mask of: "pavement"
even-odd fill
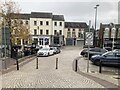
[[[79,57],[79,55],[81,48],[77,47],[73,48],[74,47],[66,47],[64,48],[63,48],[61,53],[59,54],[54,55],[49,57],[39,57],[38,60],[38,64],[39,66],[37,70],[36,67],[36,59],[33,60],[20,67],[20,70],[18,71],[14,70],[8,73],[2,75],[2,88],[106,88],[106,87],[96,80],[94,80],[90,77],[88,76],[87,78],[86,74],[91,76],[95,76],[98,75],[100,79],[101,77],[107,81],[104,82],[111,82],[116,85],[118,83],[116,79],[110,77],[114,76],[113,75],[109,75],[105,76],[104,74],[95,73],[91,73],[92,69],[89,73],[86,73],[86,64],[85,60],[81,59],[79,61],[79,71],[83,73],[76,72],[73,70],[74,65],[73,63],[75,58],[78,57]],[[58,69],[54,68],[56,67],[56,58],[58,58]],[[106,77],[108,78],[110,79],[106,79]]]

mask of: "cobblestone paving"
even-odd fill
[[[91,61],[89,61],[89,73],[86,73],[93,76],[94,76],[98,78],[100,78],[107,81],[115,84],[118,85],[120,84],[119,82],[120,82],[119,80],[114,78],[114,77],[118,77],[119,73],[118,75],[118,70],[120,70],[120,69],[115,68],[111,67],[102,67],[102,73],[99,73],[99,66],[93,65]],[[80,70],[81,71],[85,73],[87,72],[87,57],[86,59],[81,56],[80,55],[79,59],[78,63],[79,61],[78,65]]]
[[[17,71],[15,70],[9,73],[3,75],[2,80],[3,88],[104,88],[104,87],[92,80],[80,75],[73,71],[72,64],[75,57],[78,57],[79,53],[79,47],[77,50],[71,49],[70,50],[66,48],[59,54],[53,56],[47,57],[39,57],[39,69],[36,69],[36,60],[34,60],[25,65],[21,67],[19,71]],[[55,68],[55,58],[59,57],[59,66],[57,70]]]

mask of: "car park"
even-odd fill
[[[91,57],[91,62],[92,60],[93,64],[99,65],[101,60],[103,63],[104,64],[117,65],[119,66],[120,64],[120,51],[109,51],[101,55],[95,55]]]
[[[54,53],[54,52],[53,48],[49,47],[46,47],[39,49],[37,53],[37,56],[47,56],[55,54]]]
[[[80,55],[87,57],[88,57],[88,51],[89,53],[89,58],[90,60],[92,56],[95,55],[101,55],[106,52],[108,51],[108,50],[96,47],[97,48],[88,48],[90,49],[86,48],[88,49],[83,49],[83,51],[81,51]]]

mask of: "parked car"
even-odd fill
[[[59,44],[53,44],[48,46],[52,47],[61,47],[61,45]]]
[[[54,52],[53,48],[49,47],[46,47],[39,49],[37,53],[37,56],[47,56],[55,54],[54,53]]]
[[[88,57],[88,50],[89,52],[89,58],[90,60],[92,56],[95,55],[101,55],[106,52],[108,51],[108,50],[96,47],[97,48],[89,48],[89,51],[88,48],[83,50],[80,54],[83,56]]]
[[[109,51],[101,55],[95,55],[91,57],[91,62],[92,60],[93,64],[99,65],[101,60],[102,62],[103,60],[103,64],[105,62],[107,64],[116,64],[120,65],[120,52],[118,51]]]
[[[83,48],[88,48],[88,46],[89,45],[84,45]],[[90,48],[94,48],[94,46],[92,45],[89,46]]]
[[[52,47],[54,50],[54,54],[57,54],[61,52],[60,49],[61,48],[56,47]]]
[[[106,50],[111,51],[112,51],[112,48],[110,47],[104,47]]]

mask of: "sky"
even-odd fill
[[[120,0],[12,0],[18,3],[19,4],[21,9],[22,9],[21,13],[25,13],[38,12],[52,12],[54,14],[60,15],[64,15],[65,21],[68,22],[86,22],[88,25],[89,20],[91,20],[91,26],[95,26],[95,11],[94,7],[98,4],[100,5],[97,10],[98,10],[97,17],[97,28],[99,28],[100,23],[118,23],[118,1]],[[4,0],[3,0],[1,1],[6,1]]]

